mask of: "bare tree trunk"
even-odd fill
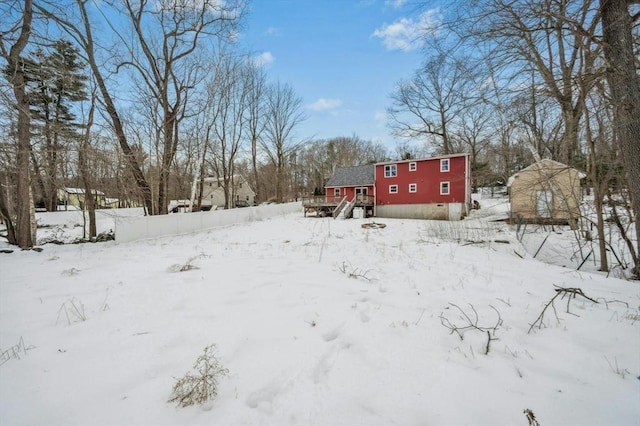
[[[640,78],[637,73],[633,48],[632,21],[629,10],[630,0],[600,0],[600,10],[602,17],[603,37],[605,57],[607,61],[607,78],[611,91],[611,99],[614,109],[614,125],[618,143],[625,167],[632,207],[635,217],[636,238],[634,274],[636,279],[640,279],[640,265],[638,261],[640,250],[640,98]]]
[[[93,239],[97,236],[96,217],[95,211],[96,209],[95,190],[93,187],[93,181],[87,159],[88,151],[90,146],[91,128],[93,120],[96,98],[95,93],[92,94],[91,103],[88,115],[85,132],[80,143],[79,152],[79,172],[84,184],[85,198],[85,208],[89,214],[89,239]]]
[[[588,150],[588,154],[590,161],[590,166],[589,177],[593,185],[595,213],[596,213],[596,224],[598,236],[598,243],[600,258],[600,271],[608,272],[609,270],[604,229],[603,204],[603,198],[604,196],[602,188],[601,176],[598,172],[599,169],[597,165],[595,143],[592,133],[589,114],[586,110],[585,117],[585,133]],[[603,183],[606,185],[606,176]]]
[[[39,191],[39,195],[40,194],[47,210],[48,210],[47,199],[47,192],[38,161],[36,157],[35,153],[32,148],[30,155],[33,168],[33,172],[34,176],[33,179],[35,180],[34,184]]]
[[[24,6],[20,31],[18,38],[8,51],[2,44],[2,54],[7,61],[7,66],[11,73],[9,81],[12,86],[18,112],[17,133],[18,144],[17,149],[17,206],[16,210],[17,216],[15,227],[15,238],[17,245],[23,248],[31,248],[35,244],[31,227],[34,220],[30,217],[34,214],[32,210],[32,195],[30,189],[31,184],[30,171],[30,156],[31,152],[30,139],[30,119],[29,100],[26,91],[26,83],[25,74],[22,64],[22,52],[26,46],[31,33],[31,26],[33,15],[33,9],[32,0],[24,0]]]
[[[15,245],[19,244],[17,242],[15,229],[12,216],[10,212],[11,210],[8,204],[9,191],[7,189],[7,193],[5,197],[5,191],[0,191],[0,222],[5,224],[7,232],[7,239],[10,244]],[[9,183],[8,176],[6,176],[6,184],[8,187]]]

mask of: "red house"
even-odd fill
[[[459,220],[468,214],[471,201],[471,179],[469,154],[455,154],[445,156],[423,159],[415,159],[375,164],[375,180],[374,184],[375,208],[375,216],[382,217],[451,220]]]
[[[335,217],[341,214],[349,218],[356,206],[362,208],[365,216],[420,219],[459,220],[468,214],[471,203],[471,179],[469,154],[454,154],[445,156],[421,159],[414,159],[352,167],[337,168],[325,186],[326,197],[304,200],[305,213],[312,211],[324,214],[331,214]]]

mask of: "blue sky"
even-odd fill
[[[250,5],[250,13],[241,34],[241,43],[263,61],[270,79],[290,84],[302,98],[307,118],[297,131],[298,138],[325,138],[356,135],[392,147],[396,144],[386,124],[385,111],[390,104],[389,96],[398,81],[408,78],[419,65],[424,54],[418,39],[419,32],[434,26],[439,20],[439,9],[418,8],[413,0],[253,0]]]

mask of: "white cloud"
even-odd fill
[[[270,51],[265,51],[258,55],[254,56],[254,60],[255,64],[260,66],[272,64],[275,60],[275,58]]]
[[[337,108],[342,105],[342,101],[338,99],[332,99],[320,98],[312,104],[307,105],[308,109],[316,111],[323,111]]]
[[[439,9],[435,8],[420,14],[417,20],[410,18],[402,18],[390,24],[385,24],[373,32],[372,36],[382,39],[384,46],[389,50],[396,50],[409,51],[414,50],[420,47],[424,44],[424,36],[428,34],[435,34],[441,21],[441,17]]]

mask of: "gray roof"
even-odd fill
[[[374,185],[375,165],[361,165],[363,166],[345,167],[339,167],[335,169],[333,174],[324,187],[364,186]]]

